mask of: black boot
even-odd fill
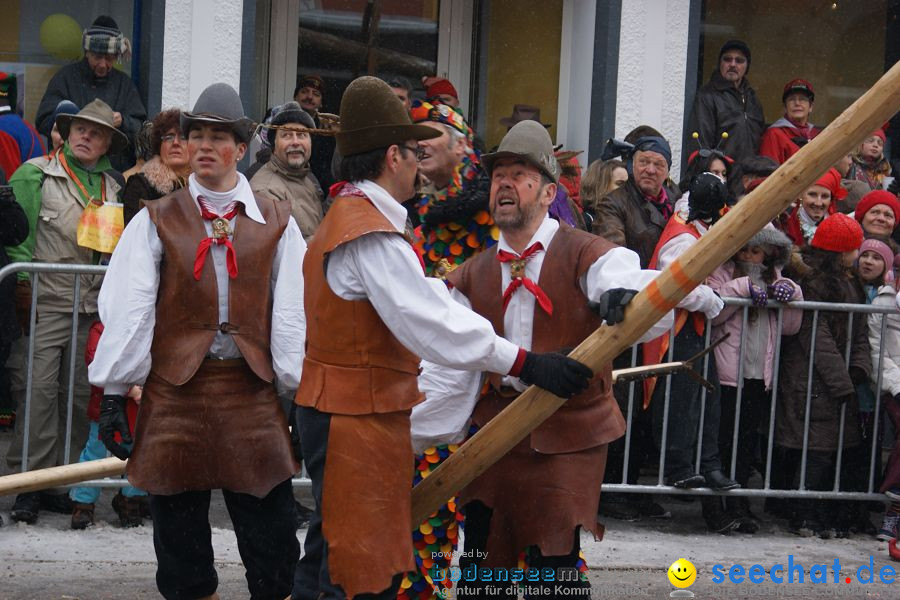
[[[752,514],[749,509],[749,500],[745,497],[726,497],[725,500],[726,513],[731,516],[737,519],[738,523],[737,531],[742,533],[755,534],[759,529],[759,523]]]
[[[738,519],[726,513],[722,506],[722,499],[717,496],[701,496],[702,514],[709,530],[722,534],[726,534],[736,529],[739,525]]]
[[[740,488],[740,484],[726,476],[721,470],[717,469],[703,474],[708,486],[713,489],[720,490],[727,490]]]
[[[30,524],[35,523],[38,517],[41,505],[40,496],[40,492],[28,492],[17,495],[13,506],[10,513],[11,518],[15,521]]]

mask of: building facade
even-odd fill
[[[457,88],[464,112],[489,147],[498,143],[506,129],[499,122],[517,103],[536,106],[556,143],[581,153],[583,165],[600,156],[607,138],[620,137],[639,124],[652,125],[687,153],[696,148],[685,128],[695,93],[716,66],[719,46],[728,39],[743,39],[753,51],[748,75],[763,104],[767,122],[782,116],[781,91],[785,82],[801,76],[817,88],[813,123],[825,126],[900,58],[900,0],[782,2],[778,0],[135,0],[128,2],[107,0],[0,0],[0,9],[12,27],[0,42],[0,70],[17,71],[24,82],[19,93],[26,118],[32,116],[52,72],[80,55],[80,31],[99,14],[110,14],[134,42],[132,63],[119,66],[135,79],[151,115],[168,106],[189,107],[207,84],[224,80],[240,90],[248,114],[259,121],[269,106],[290,100],[299,74],[317,73],[327,82],[324,110],[337,113],[343,89],[355,75],[402,76],[417,84],[423,75],[447,76]],[[677,151],[672,173],[679,172]],[[890,133],[898,138],[899,123]]]

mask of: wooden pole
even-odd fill
[[[731,210],[694,245],[635,297],[626,308],[624,321],[612,327],[602,325],[569,355],[597,371],[631,345],[728,257],[732,256],[757,232],[778,215],[812,183],[868,135],[900,110],[900,62],[898,62],[868,91],[841,114],[820,134],[793,156]],[[416,527],[447,500],[497,461],[560,407],[565,401],[533,385],[464,444],[428,477],[414,487],[412,494],[412,529]]]
[[[87,481],[88,480],[125,474],[126,462],[114,457],[97,460],[77,463],[4,476],[0,478],[0,496],[17,494]]]

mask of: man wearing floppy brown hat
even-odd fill
[[[106,154],[127,146],[127,138],[113,126],[113,110],[101,100],[94,100],[75,115],[59,114],[57,126],[65,142],[58,152],[26,161],[10,179],[17,199],[27,214],[30,232],[24,243],[6,249],[12,261],[31,262],[97,264],[102,255],[93,249],[79,245],[76,234],[87,203],[116,203],[120,187],[109,173],[112,168]],[[34,353],[28,451],[23,453],[25,418],[16,420],[16,434],[6,460],[11,469],[20,470],[26,461],[28,470],[57,466],[63,458],[66,427],[66,406],[58,400],[66,397],[69,352],[82,357],[89,329],[97,313],[97,297],[103,276],[81,276],[77,300],[79,314],[77,344],[75,348],[70,347],[75,277],[65,274],[45,274],[41,276],[37,302],[38,317],[34,332],[28,331],[31,302],[31,283],[26,273],[19,276],[17,291],[20,320],[27,336],[34,335]],[[61,489],[19,494],[10,516],[15,520],[33,524],[41,508],[70,514],[73,506]],[[75,385],[70,459],[77,460],[88,430],[86,412],[90,393],[84,361],[75,360]],[[23,336],[16,343],[8,363],[13,393],[24,417],[28,338]]]
[[[308,323],[303,374],[296,398],[299,434],[317,505],[294,578],[293,599],[357,597],[390,598],[396,595],[402,574],[415,568],[410,530],[413,455],[410,437],[410,409],[421,400],[417,385],[420,358],[451,367],[515,375],[565,398],[585,388],[592,373],[585,366],[559,354],[533,354],[496,335],[488,321],[451,300],[443,282],[425,277],[422,264],[405,233],[407,217],[401,202],[414,194],[419,141],[439,136],[437,129],[411,123],[408,113],[386,83],[374,77],[362,77],[350,83],[341,102],[341,131],[336,135],[344,184],[333,191],[334,201],[311,242],[303,268]]]
[[[560,172],[549,134],[539,122],[527,120],[513,126],[495,152],[482,157],[491,179],[490,211],[500,230],[499,245],[476,256],[448,275],[452,298],[487,318],[502,336],[521,347],[543,352],[575,347],[605,321],[611,325],[623,320],[626,303],[643,287],[659,273],[641,269],[638,254],[549,217],[548,213],[555,196]],[[466,515],[465,550],[459,563],[463,569],[516,568],[520,553],[527,551],[529,568],[575,569],[580,552],[579,528],[599,535],[596,513],[606,460],[607,444],[621,436],[626,424],[611,392],[611,365],[606,365],[587,389],[573,396],[564,406],[459,494]],[[453,371],[426,364],[423,378],[444,380],[444,395],[435,394],[414,409],[414,439],[461,440],[470,422],[480,428],[496,416],[528,386],[520,377],[495,371],[486,373],[489,386],[480,396],[482,374]],[[507,597],[505,584],[494,585],[480,577],[457,585],[458,597]],[[583,595],[590,585],[576,576],[572,582],[553,584],[556,591],[541,596]],[[648,338],[667,330],[673,321],[669,314],[644,335]],[[712,293],[707,289],[693,291],[683,302],[695,301],[698,295]],[[455,403],[453,412],[440,408]]]
[[[300,550],[296,537],[290,477],[299,469],[292,454],[286,419],[275,394],[298,386],[304,339],[301,262],[307,247],[286,203],[255,195],[236,167],[245,152],[254,125],[245,115],[237,91],[222,82],[204,89],[191,112],[181,113],[181,130],[187,141],[192,171],[186,186],[151,203],[131,220],[114,255],[98,303],[105,329],[88,372],[92,383],[105,389],[100,411],[100,438],[113,454],[124,459],[130,452],[114,440],[117,433],[130,442],[124,395],[131,384],[143,385],[143,395],[127,472],[130,481],[148,492],[157,560],[157,586],[165,599],[216,598],[217,581],[208,518],[211,489],[221,489],[237,537],[251,598],[284,598],[291,590],[291,579]]]

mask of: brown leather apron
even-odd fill
[[[173,386],[151,372],[145,384],[135,432],[135,444],[127,469],[129,483],[153,494],[168,495],[197,490],[222,489],[264,497],[278,484],[289,478],[299,470],[291,449],[287,423],[272,385],[260,379],[242,359],[224,361],[206,359],[192,378],[185,385]]]
[[[410,437],[410,410],[362,415],[332,415],[329,429],[322,497],[322,531],[328,546],[328,567],[331,581],[342,587],[349,599],[360,594],[381,592],[391,585],[393,575],[415,570],[411,530],[411,498],[413,453]]]
[[[530,446],[530,438],[526,437],[507,454],[464,489],[460,496],[460,505],[478,499],[493,510],[485,557],[481,567],[509,567],[517,564],[519,554],[529,546],[538,546],[545,557],[565,555],[572,551],[573,533],[578,526],[592,533],[597,540],[602,539],[603,527],[597,520],[597,512],[607,456],[607,444],[568,453],[545,454],[534,451]]]

